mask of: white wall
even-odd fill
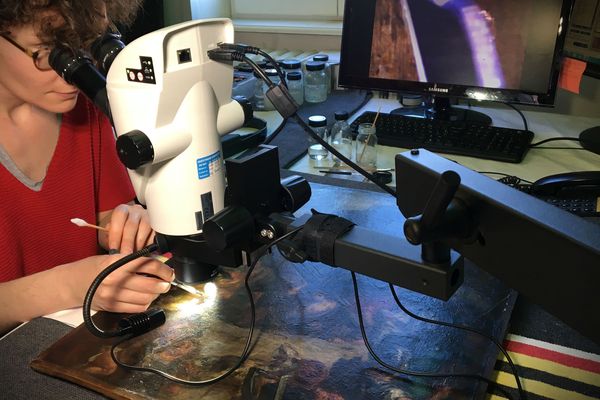
[[[191,11],[191,15],[192,19],[198,19],[220,17],[230,17],[231,14],[230,3],[229,1],[217,0],[190,0]]]
[[[231,13],[229,0],[164,0],[164,11],[165,25],[172,25],[179,22],[188,21],[192,19],[199,19],[221,17],[230,17]]]

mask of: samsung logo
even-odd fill
[[[440,88],[435,85],[432,87],[430,87],[426,89],[430,92],[444,93],[448,93],[449,91],[449,89],[447,88]]]

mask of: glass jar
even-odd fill
[[[343,155],[350,160],[352,159],[352,150],[353,141],[351,127],[348,123],[347,120],[349,116],[347,112],[343,111],[344,112],[335,112],[335,119],[336,121],[333,125],[330,132],[330,144]],[[343,162],[332,154],[334,166],[340,166]]]
[[[298,105],[302,105],[304,101],[304,87],[301,72],[296,71],[292,71],[287,73],[286,77],[288,88],[289,93],[294,99]]]
[[[377,161],[377,139],[375,126],[371,123],[361,123],[358,128],[358,133],[356,138],[355,157],[357,164],[367,171],[372,172],[376,169]]]
[[[328,140],[327,129],[327,117],[320,115],[313,115],[308,118],[308,124],[315,133],[324,140],[326,141]],[[328,156],[328,151],[323,145],[316,141],[310,134],[308,140],[309,144],[308,153],[310,159],[317,160],[325,160]]]
[[[305,94],[304,98],[306,102],[313,103],[319,103],[325,101],[327,98],[327,79],[325,71],[325,62],[310,61],[306,63],[306,73],[304,81],[304,90]]]
[[[329,56],[326,54],[318,54],[314,56],[313,57],[313,61],[322,62],[326,63],[325,64],[325,71],[327,79],[327,93],[331,93],[331,84],[332,80],[331,75],[331,66],[329,63]]]
[[[280,64],[282,69],[287,73],[292,72],[298,72],[302,74],[301,62],[299,60],[295,59],[283,59]]]

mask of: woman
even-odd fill
[[[139,249],[152,241],[153,235],[145,210],[132,202],[135,196],[126,172],[116,155],[112,130],[108,120],[78,90],[61,79],[48,65],[48,55],[56,44],[86,49],[112,23],[129,23],[139,7],[138,1],[116,0],[3,0],[0,6],[0,236],[0,333],[21,322],[59,310],[80,306],[91,282],[99,272],[126,254]],[[174,271],[167,266],[146,257],[129,263],[111,274],[96,292],[93,309],[130,313],[144,311],[159,294],[169,290]],[[69,222],[73,217],[110,228],[107,233],[80,227]],[[109,255],[101,249],[120,249],[120,254]]]

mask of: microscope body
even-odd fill
[[[151,224],[157,233],[172,236],[187,236],[201,233],[204,221],[224,208],[225,170],[219,137],[242,126],[247,116],[242,105],[231,98],[233,71],[233,65],[212,61],[207,56],[207,50],[216,47],[218,42],[231,42],[233,38],[233,25],[229,19],[210,19],[185,22],[150,33],[130,43],[118,54],[108,72],[106,87],[117,138],[117,148],[121,159],[129,169],[130,178],[139,201],[147,207]]]

